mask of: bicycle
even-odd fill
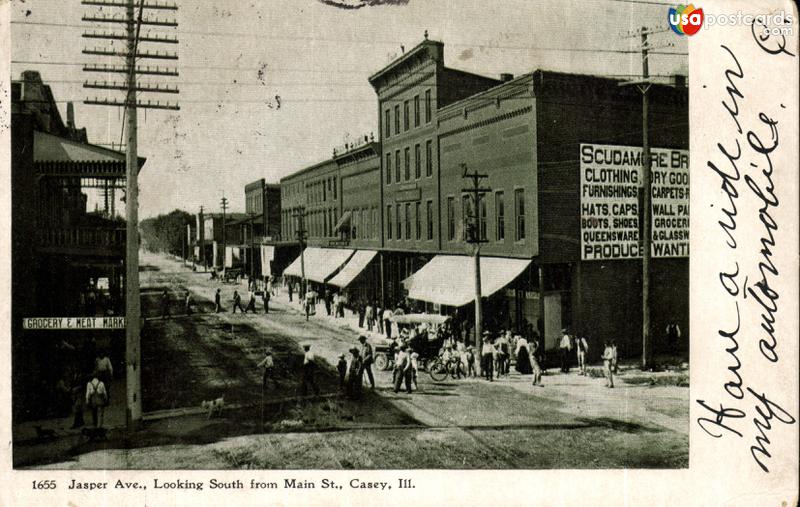
[[[448,375],[453,379],[457,379],[462,375],[466,378],[466,374],[460,360],[456,359],[452,359],[445,361],[440,357],[436,357],[428,366],[428,370],[431,377],[435,382],[440,382],[447,379]]]

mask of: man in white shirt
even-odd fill
[[[572,342],[571,338],[567,333],[567,329],[562,329],[563,336],[560,342],[561,370],[564,374],[569,372],[569,359],[570,353],[572,349]]]
[[[387,307],[383,312],[383,316],[382,317],[384,321],[384,326],[387,338],[391,340],[392,336],[392,324],[391,319],[393,318],[394,314],[391,308]]]
[[[309,386],[314,390],[315,395],[319,395],[319,389],[315,382],[314,376],[316,367],[315,362],[315,355],[310,349],[310,345],[307,344],[302,346],[304,350],[302,386],[302,395],[307,396]]]
[[[411,358],[406,345],[404,343],[400,348],[395,364],[396,375],[394,381],[394,392],[399,393],[401,386],[404,380],[407,394],[411,394],[412,390],[411,386],[413,378],[413,374]]]

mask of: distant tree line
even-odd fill
[[[145,219],[140,222],[141,246],[146,250],[152,252],[161,252],[176,255],[181,255],[186,241],[186,224],[194,225],[194,216],[182,210],[177,209],[167,214]]]

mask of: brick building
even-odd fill
[[[366,273],[356,284],[363,299],[378,297],[387,305],[405,300],[418,309],[472,318],[474,295],[472,250],[465,243],[466,224],[475,220],[475,232],[482,240],[482,281],[486,324],[493,328],[538,329],[548,350],[554,349],[564,327],[594,343],[590,354],[596,359],[604,339],[615,339],[623,356],[641,352],[641,224],[638,219],[641,195],[641,92],[609,78],[538,70],[516,77],[506,74],[493,79],[445,67],[443,43],[426,40],[370,77],[377,99],[381,141],[335,153],[332,158],[281,179],[283,240],[293,241],[299,223],[292,213],[304,205],[309,244],[327,272],[314,282],[336,282],[338,274],[361,269]],[[688,330],[688,94],[684,82],[650,86],[650,144],[653,149],[653,260],[651,264],[652,327],[656,352],[665,351],[664,330],[670,322]],[[487,174],[481,185],[490,189],[476,206],[464,189],[470,182],[462,177],[465,169]],[[348,254],[326,255],[332,249],[350,250]],[[686,332],[679,346],[688,349]]]

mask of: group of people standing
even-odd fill
[[[574,350],[580,375],[588,375],[587,368],[587,361],[589,349],[589,344],[587,338],[583,336],[579,337],[568,333],[568,328],[562,329],[562,337],[559,343],[559,349],[561,366],[560,369],[562,373],[569,373],[572,361],[572,354]],[[604,374],[606,381],[606,387],[613,388],[614,384],[613,377],[618,371],[618,358],[616,342],[613,339],[604,341],[603,350],[601,357],[604,363]]]
[[[512,353],[516,360],[515,368],[522,375],[534,375],[532,384],[541,386],[541,363],[543,356],[538,333],[534,332],[530,340],[520,335],[515,335],[509,330],[502,331],[494,337],[490,331],[483,331],[483,343],[481,351],[481,365],[483,377],[490,382],[503,376],[509,377]]]
[[[371,388],[374,389],[375,385],[374,375],[372,369],[372,365],[374,362],[374,351],[372,345],[368,342],[366,337],[362,335],[358,339],[358,344],[349,349],[348,354],[341,354],[338,359],[337,368],[339,376],[339,382],[340,390],[345,392],[349,399],[360,399],[362,392],[362,388],[365,377],[369,382]]]

